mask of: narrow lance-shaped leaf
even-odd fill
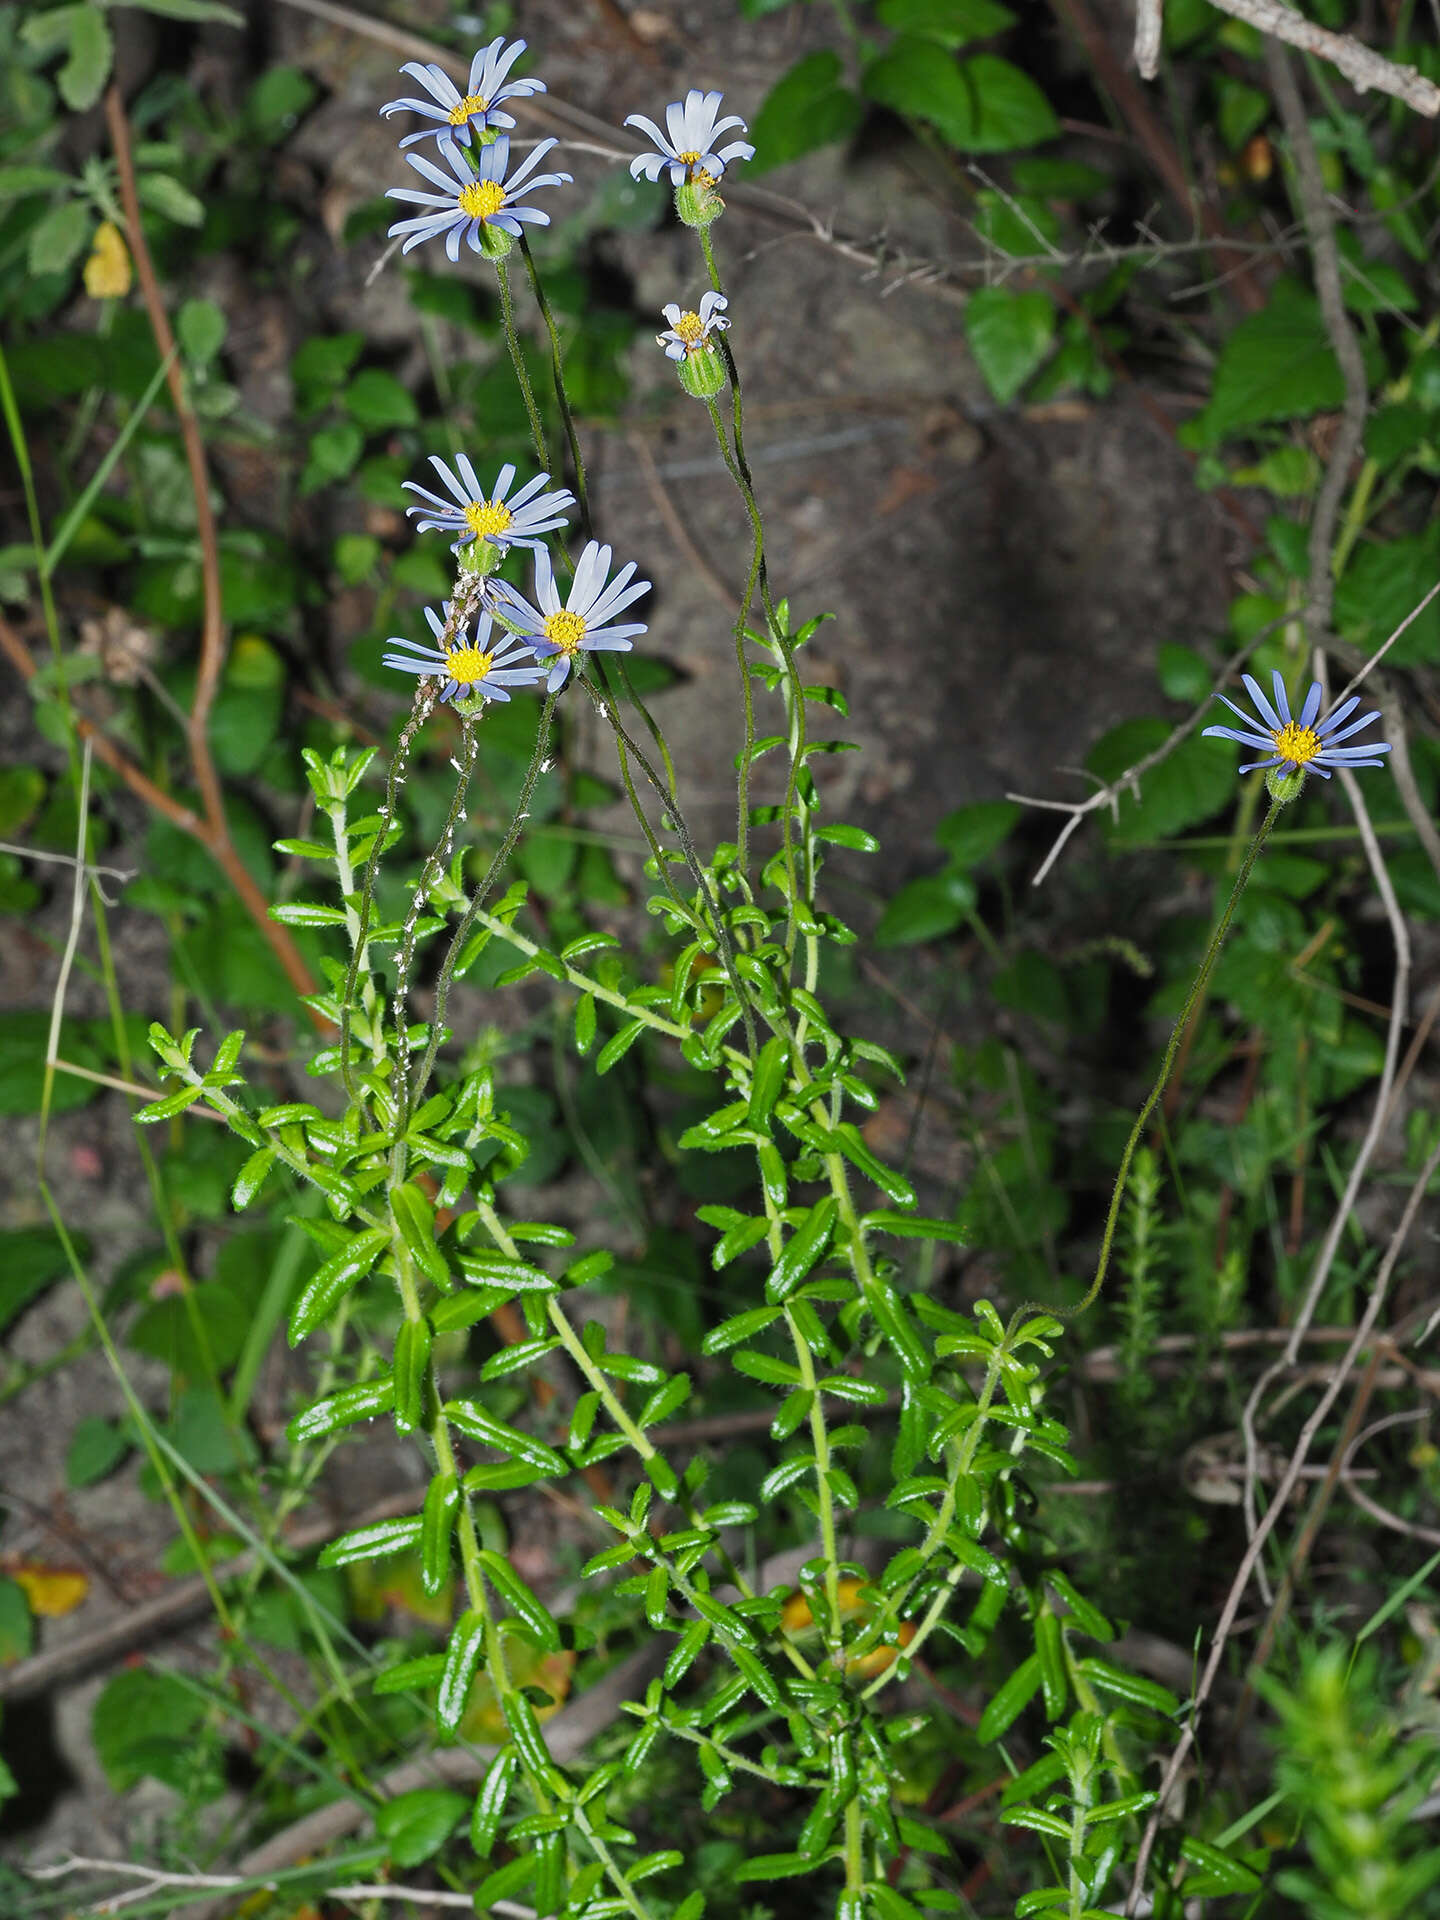
[[[322,1264],[305,1288],[292,1312],[289,1328],[289,1342],[292,1347],[326,1320],[349,1289],[367,1273],[389,1241],[389,1234],[380,1228],[358,1234]]]
[[[448,1266],[435,1241],[435,1214],[432,1204],[414,1182],[407,1181],[392,1189],[390,1196],[391,1211],[406,1249],[425,1278],[441,1288],[449,1288]]]
[[[559,1652],[561,1644],[557,1623],[527,1585],[499,1553],[489,1549],[482,1549],[478,1556],[485,1573],[514,1615],[520,1619],[540,1646],[547,1652]]]
[[[514,1779],[519,1767],[519,1757],[514,1747],[507,1745],[500,1750],[491,1764],[478,1791],[472,1814],[470,1834],[472,1848],[478,1858],[487,1860],[492,1852]]]
[[[451,1572],[451,1544],[454,1524],[460,1501],[460,1486],[455,1474],[437,1474],[431,1480],[422,1511],[421,1552],[421,1584],[426,1595],[437,1596],[444,1588]]]
[[[463,1716],[473,1679],[484,1648],[485,1620],[477,1610],[466,1610],[452,1632],[437,1696],[437,1717],[445,1730],[454,1732]]]
[[[767,1282],[767,1294],[772,1300],[781,1301],[800,1284],[824,1254],[834,1222],[836,1203],[834,1195],[827,1195],[813,1207],[800,1227],[783,1249]]]
[[[406,1435],[427,1424],[427,1401],[429,1397],[430,1359],[432,1344],[431,1328],[424,1318],[403,1321],[396,1337],[394,1359],[395,1399],[395,1425],[399,1434]]]

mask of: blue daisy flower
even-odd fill
[[[545,82],[534,78],[506,79],[509,70],[528,45],[521,39],[507,45],[502,35],[474,55],[465,96],[438,64],[405,63],[399,71],[412,75],[433,98],[429,100],[408,97],[388,102],[378,111],[387,117],[399,112],[411,112],[440,123],[404,137],[399,143],[402,150],[427,138],[443,136],[447,131],[463,144],[470,145],[472,127],[479,132],[513,128],[516,123],[509,114],[498,110],[503,100],[546,92]]]
[[[389,237],[405,236],[403,252],[431,238],[445,237],[447,256],[457,262],[462,237],[476,253],[506,250],[493,247],[496,234],[519,237],[524,223],[549,224],[550,214],[519,202],[519,194],[571,182],[572,176],[558,172],[528,177],[542,158],[559,143],[554,138],[540,141],[507,180],[510,146],[506,134],[479,148],[473,170],[447,131],[439,137],[438,154],[451,171],[447,173],[417,154],[406,154],[406,162],[443,191],[437,194],[406,188],[390,188],[386,196],[407,201],[430,210],[389,227]]]
[[[1383,755],[1391,750],[1389,743],[1375,741],[1347,746],[1338,744],[1381,718],[1374,709],[1344,727],[1340,726],[1359,704],[1359,695],[1349,697],[1316,725],[1323,694],[1320,682],[1313,682],[1298,716],[1292,717],[1283,676],[1277,669],[1273,673],[1274,705],[1251,675],[1241,676],[1261,719],[1257,721],[1223,694],[1216,696],[1246,724],[1244,730],[1217,725],[1203,729],[1205,735],[1225,738],[1262,751],[1270,757],[1241,766],[1241,774],[1257,769],[1279,769],[1283,778],[1302,771],[1314,771],[1327,779],[1336,768],[1383,767]]]
[[[697,311],[684,311],[675,303],[667,304],[662,311],[671,325],[655,338],[672,361],[684,361],[687,356],[704,351],[712,345],[711,336],[728,329],[731,323],[723,313],[728,304],[726,295],[708,290],[701,298]]]
[[[488,541],[504,552],[514,545],[540,549],[545,534],[564,526],[568,510],[575,506],[575,496],[566,489],[545,493],[550,475],[542,472],[511,497],[508,493],[517,473],[514,464],[502,466],[492,492],[487,495],[469,458],[460,454],[455,461],[458,474],[436,455],[429,460],[453,498],[453,503],[413,482],[403,483],[404,489],[416,493],[423,504],[406,508],[408,515],[417,516],[418,531],[435,530],[460,535],[453,543],[456,550],[480,538]]]
[[[529,646],[506,635],[492,647],[493,619],[487,609],[480,612],[473,641],[463,627],[446,644],[445,631],[452,604],[446,602],[441,617],[428,607],[423,611],[438,644],[432,647],[393,636],[387,644],[394,650],[383,655],[383,665],[419,677],[442,678],[445,682],[440,695],[441,702],[478,695],[486,700],[509,701],[508,687],[535,685],[545,677],[546,669],[537,663]]]
[[[492,589],[502,618],[521,632],[538,657],[550,660],[546,691],[555,692],[565,683],[577,654],[592,650],[630,651],[634,636],[646,632],[644,623],[608,624],[651,587],[648,579],[632,583],[636,563],[627,563],[607,585],[612,548],[591,540],[581,554],[565,605],[561,604],[548,551],[537,551],[535,586],[538,608],[502,581]]]
[[[654,143],[656,151],[639,154],[630,163],[631,177],[657,181],[667,168],[671,184],[677,187],[705,178],[712,183],[720,178],[731,160],[753,158],[755,147],[741,140],[717,150],[715,144],[720,134],[734,127],[746,132],[746,122],[734,115],[716,118],[723,94],[691,89],[683,101],[666,106],[666,134],[649,118],[635,113],[626,117],[625,125],[639,127]]]

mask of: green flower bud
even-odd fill
[[[682,386],[687,393],[701,400],[708,400],[719,394],[725,384],[726,372],[721,356],[713,347],[703,346],[687,353],[684,359],[678,363],[677,370]]]
[[[514,243],[513,237],[504,229],[494,226],[487,220],[480,223],[479,232],[482,253],[486,258],[497,262],[506,258],[512,250]]]
[[[497,544],[489,539],[479,538],[458,553],[457,560],[460,571],[474,575],[487,576],[499,569],[504,557],[504,550]]]
[[[1285,803],[1292,801],[1301,793],[1305,780],[1305,774],[1302,768],[1286,774],[1277,767],[1266,772],[1265,781],[1267,791],[1276,802]]]
[[[480,719],[488,703],[481,695],[475,694],[455,699],[450,703],[454,712],[466,719]]]
[[[675,189],[675,207],[680,220],[689,227],[697,229],[709,227],[725,210],[725,203],[709,175],[702,175],[693,181],[687,180]]]

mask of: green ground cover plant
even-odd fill
[[[697,84],[612,128],[614,176],[577,210],[564,141],[530,137],[547,58],[497,6],[401,69],[392,173],[342,224],[406,285],[429,368],[421,388],[361,329],[312,333],[289,359],[294,405],[279,431],[253,415],[225,307],[198,289],[193,258],[237,250],[254,274],[295,279],[307,214],[274,161],[319,94],[299,68],[269,67],[218,117],[175,52],[136,92],[117,65],[110,7],[0,7],[9,131],[0,150],[0,398],[19,483],[0,563],[0,643],[30,706],[26,751],[0,772],[0,912],[62,905],[49,1009],[0,1013],[0,1112],[30,1126],[37,1212],[0,1237],[0,1325],[64,1286],[84,1300],[82,1331],[0,1378],[8,1423],[55,1373],[102,1353],[126,1412],[77,1420],[65,1460],[72,1491],[129,1475],[175,1526],[163,1572],[200,1582],[219,1631],[203,1665],[161,1651],[105,1680],[90,1738],[112,1794],[159,1785],[124,1860],[13,1854],[0,1882],[16,1914],[73,1910],[77,1874],[107,1910],[614,1916],[1389,1915],[1437,1912],[1436,1783],[1432,1298],[1425,1265],[1440,1152],[1427,1058],[1435,998],[1438,338],[1429,268],[1440,57],[1408,7],[1372,45],[1337,0],[1279,39],[1189,0],[1165,8],[1165,56],[1182,153],[1074,6],[1087,73],[991,0],[874,0],[781,74],[749,124]],[[1225,635],[1134,636],[1156,673],[1155,715],[1125,720],[1089,750],[1082,799],[996,794],[935,821],[936,858],[898,886],[863,876],[880,843],[828,799],[847,698],[809,666],[832,609],[776,576],[762,472],[746,453],[746,316],[727,211],[768,168],[883,137],[969,220],[975,264],[873,257],[876,267],[965,285],[962,333],[994,406],[1042,408],[1188,368],[1195,403],[1173,435],[1246,542]],[[673,667],[648,645],[652,582],[605,540],[586,439],[624,401],[640,317],[604,289],[592,237],[684,230],[692,263],[656,341],[728,474],[750,549],[725,636],[739,690],[733,831],[703,840],[663,720]],[[71,1113],[128,1101],[155,1233],[118,1265],[56,1195],[54,1141]],[[305,661],[304,640],[329,598],[371,596],[355,672],[410,704],[379,738]],[[1159,238],[1073,130],[1111,103],[1182,198],[1191,237]],[[873,956],[953,983],[965,952],[962,1040],[939,1020],[904,1058],[859,968]],[[41,1685],[36,1622],[65,1609],[51,1573],[12,1554],[0,1575],[0,1694]],[[408,1495],[330,1525],[327,1478],[383,1431],[415,1466]],[[233,521],[213,467],[259,449],[307,540]],[[113,930],[135,914],[161,936],[163,1019],[127,1002]],[[247,23],[209,0],[148,0],[175,50]],[[909,1164],[932,1096],[967,1168],[947,1186]],[[24,1809],[27,1753],[0,1722],[0,1795]],[[124,807],[145,818],[139,874],[109,859]],[[96,983],[103,1016],[66,1012],[77,971]],[[562,1204],[568,1168],[597,1196],[582,1216]],[[260,1417],[265,1370],[282,1381],[283,1421]],[[606,743],[602,770],[580,760],[582,722]]]

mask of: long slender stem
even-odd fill
[[[548,473],[553,471],[545,431],[525,362],[522,345],[515,325],[513,299],[506,260],[500,259],[495,261],[501,299],[502,323],[507,346],[525,407],[533,445],[540,467]]]
[[[546,327],[550,345],[554,387],[573,467],[580,515],[582,538],[587,541],[592,538],[593,532],[585,469],[576,427],[565,384],[562,351],[558,329],[527,239],[522,233],[519,243],[532,289]]]
[[[429,1040],[413,1090],[413,1100],[418,1103],[423,1098],[441,1042],[449,990],[455,966],[462,953],[478,913],[514,851],[525,822],[537,780],[547,764],[549,735],[557,696],[549,693],[541,710],[536,742],[510,825],[481,882],[473,890],[470,901],[453,934],[437,982]]]
[[[1175,1023],[1155,1081],[1136,1118],[1123,1151],[1105,1223],[1095,1274],[1086,1296],[1074,1307],[1060,1307],[1025,1301],[1012,1317],[1011,1330],[1035,1310],[1070,1320],[1087,1310],[1099,1295],[1107,1273],[1120,1212],[1125,1195],[1132,1161],[1144,1129],[1165,1091],[1192,1014],[1203,997],[1240,900],[1266,839],[1286,802],[1275,798],[1250,844],[1199,969]]]

